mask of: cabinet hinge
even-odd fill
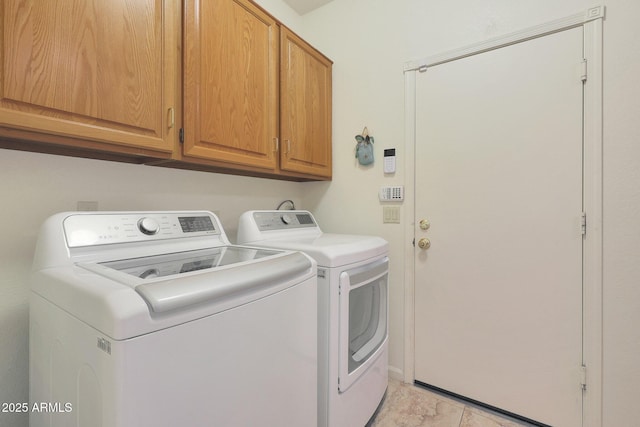
[[[583,83],[587,81],[587,60],[585,59],[584,58],[580,66],[580,76],[581,80]]]
[[[179,133],[179,139],[180,143],[184,143],[184,128],[180,128]]]
[[[580,225],[580,227],[581,235],[585,236],[586,234],[587,219],[586,218],[586,212],[581,212]]]
[[[582,365],[580,368],[580,377],[582,391],[587,389],[587,369],[585,365]]]
[[[423,73],[427,71],[428,67],[425,65],[423,65],[418,68],[418,72]]]

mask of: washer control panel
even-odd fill
[[[311,213],[304,211],[261,211],[252,213],[254,220],[259,230],[264,231],[289,229],[304,228],[316,228],[317,225]]]
[[[138,220],[138,227],[141,232],[147,235],[154,235],[158,233],[160,229],[159,223],[154,218],[144,217]]]
[[[64,231],[68,247],[77,247],[146,241],[150,240],[205,236],[221,234],[221,229],[217,217],[209,212],[178,212],[166,213],[162,212],[140,213],[118,213],[72,214],[64,219]]]

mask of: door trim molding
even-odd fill
[[[587,61],[587,71],[588,79],[584,87],[583,115],[584,147],[584,195],[584,210],[588,216],[583,251],[583,296],[584,300],[583,315],[583,363],[586,367],[587,375],[587,388],[584,393],[583,406],[583,426],[602,426],[603,352],[603,184],[603,18],[584,24],[584,54]]]
[[[588,9],[584,12],[465,47],[422,59],[407,61],[404,66],[405,84],[405,148],[408,159],[414,159],[406,162],[405,237],[407,252],[404,275],[404,359],[403,380],[408,383],[413,383],[415,376],[414,364],[415,360],[415,249],[412,244],[415,234],[416,219],[415,215],[416,169],[415,158],[416,130],[416,74],[434,66],[577,27],[584,27],[584,57],[587,61],[588,80],[584,87],[583,114],[584,147],[583,196],[584,210],[588,216],[583,249],[583,362],[587,370],[587,387],[583,395],[583,427],[602,427],[603,351],[603,250],[603,169],[603,21],[605,17],[605,6],[597,6]]]
[[[486,52],[547,35],[577,27],[584,26],[590,22],[603,19],[605,15],[605,7],[601,5],[590,8],[584,12],[580,13],[508,34],[489,39],[485,41],[425,58],[420,60],[406,61],[404,68],[405,72],[418,70],[423,71],[430,67]]]

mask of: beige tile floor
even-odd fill
[[[386,397],[376,416],[366,427],[514,427],[529,426],[529,424],[513,421],[494,414],[446,397],[422,388],[390,379]]]

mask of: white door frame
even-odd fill
[[[405,240],[410,246],[415,236],[415,202],[416,186],[415,179],[416,93],[416,73],[426,71],[430,67],[573,28],[582,26],[584,33],[584,56],[587,60],[584,78],[588,79],[584,89],[584,177],[584,210],[587,214],[586,233],[583,249],[583,329],[583,364],[586,368],[587,384],[583,401],[583,427],[602,427],[602,349],[603,342],[602,317],[602,213],[603,209],[602,192],[602,160],[603,141],[602,118],[603,90],[602,77],[603,25],[605,6],[596,6],[584,12],[459,49],[423,59],[405,62],[405,135],[406,165]],[[415,352],[414,344],[415,332],[414,314],[415,310],[415,274],[414,249],[411,245],[407,250],[412,256],[405,256],[404,321],[404,381],[411,384],[415,378],[414,366]]]

